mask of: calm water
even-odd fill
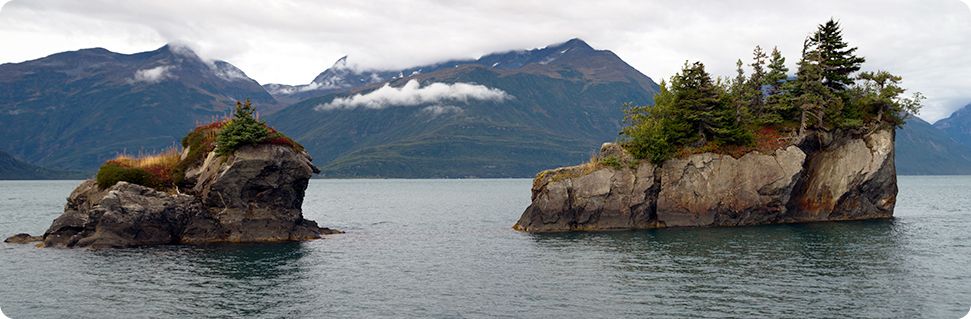
[[[530,180],[313,180],[304,205],[306,217],[348,233],[313,242],[271,245],[226,245],[203,247],[167,247],[101,251],[40,249],[27,245],[0,244],[0,308],[12,318],[115,317],[342,317],[363,318],[396,317],[476,318],[485,317],[613,317],[800,317],[961,318],[971,306],[971,177],[901,177],[896,220],[712,229],[679,229],[627,232],[544,235],[521,234],[510,229],[528,203]],[[78,182],[0,182],[0,236],[21,232],[41,233],[60,212],[65,198]]]

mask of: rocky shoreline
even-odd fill
[[[659,165],[635,160],[619,145],[611,143],[604,144],[597,159],[598,163],[560,168],[540,173],[533,182],[532,201],[513,229],[529,232],[587,231],[689,227],[730,226],[826,221],[892,218],[897,192],[894,158],[894,129],[883,129],[865,134],[850,132],[813,132],[786,146],[768,154],[754,151],[737,158],[722,154],[704,153],[666,161]]]
[[[339,231],[320,227],[313,221],[304,219],[301,208],[310,177],[318,171],[308,154],[283,145],[263,144],[242,147],[231,155],[221,157],[210,151],[202,163],[187,170],[184,184],[191,186],[179,192],[171,193],[122,181],[101,190],[95,180],[86,180],[74,190],[69,197],[63,214],[55,220],[42,237],[19,234],[8,238],[6,242],[15,243],[41,242],[40,246],[67,248],[84,247],[97,248],[157,245],[298,241],[316,239]]]

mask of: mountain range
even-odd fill
[[[134,54],[119,54],[99,48],[60,53],[32,61],[0,65],[0,137],[0,150],[41,166],[61,169],[90,171],[105,160],[120,152],[149,152],[176,145],[179,139],[197,123],[223,116],[227,107],[236,100],[250,98],[256,103],[275,107],[276,100],[257,83],[231,64],[221,61],[205,61],[187,48],[167,45],[156,50]]]
[[[120,153],[152,152],[177,145],[179,139],[195,125],[225,116],[235,100],[251,98],[267,122],[305,145],[326,177],[528,177],[543,169],[582,162],[590,157],[602,142],[615,140],[623,121],[623,103],[651,104],[658,85],[610,51],[594,49],[579,38],[541,48],[494,53],[476,59],[456,60],[395,70],[358,69],[345,56],[304,85],[259,84],[227,62],[203,59],[185,47],[169,45],[147,52],[125,55],[98,48],[60,53],[36,60],[0,65],[0,135],[0,150],[36,166],[93,173],[101,162]],[[898,133],[897,165],[899,174],[971,174],[971,105],[934,124],[913,117]],[[10,178],[14,173],[0,171],[0,178]]]
[[[391,75],[390,81],[368,83],[342,94],[329,94],[304,100],[267,117],[267,121],[302,142],[320,164],[324,176],[341,177],[519,177],[530,176],[543,169],[587,160],[602,142],[616,139],[621,124],[623,103],[651,103],[658,88],[654,81],[628,65],[610,51],[593,49],[581,40],[575,39],[545,48],[487,55],[475,60],[454,61],[398,71],[368,72],[343,79],[381,78]],[[378,108],[324,109],[320,107],[342,97],[379,90],[383,85],[404,90],[412,80],[427,87],[472,84],[503,92],[509,97],[500,102],[488,100],[448,101],[427,101],[413,105]],[[326,78],[338,71],[326,70],[315,81]]]

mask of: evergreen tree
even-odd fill
[[[785,59],[776,46],[771,53],[771,57],[768,66],[768,71],[763,79],[762,85],[768,85],[769,87],[770,94],[780,86],[782,82],[787,80],[789,71],[785,64]]]
[[[232,154],[235,150],[244,145],[250,145],[259,143],[266,139],[269,135],[269,131],[264,123],[254,117],[255,109],[248,98],[245,103],[237,101],[233,118],[226,123],[220,130],[216,140],[216,153],[221,156]]]
[[[906,90],[899,85],[902,78],[885,71],[864,72],[858,75],[859,83],[854,89],[854,104],[859,105],[862,113],[873,115],[872,121],[878,125],[885,123],[899,127],[903,125],[908,116],[918,114],[921,106],[921,102],[924,98],[922,94],[918,92],[908,99],[900,97]]]
[[[765,112],[764,108],[765,104],[763,90],[763,85],[766,77],[765,66],[767,56],[760,46],[756,46],[753,52],[753,62],[751,65],[753,72],[747,84],[749,97],[749,109],[756,118],[760,118]]]
[[[682,72],[672,77],[672,90],[677,108],[677,116],[684,119],[687,125],[695,134],[689,135],[677,144],[684,145],[702,146],[710,142],[715,142],[719,144],[746,144],[751,142],[753,136],[745,130],[736,116],[736,109],[723,102],[725,93],[719,86],[715,85],[701,62],[697,62],[690,64],[686,63]]]
[[[864,72],[853,78],[865,59],[854,55],[856,48],[850,48],[842,39],[839,24],[831,19],[805,40],[795,79],[790,81],[785,57],[775,47],[768,57],[759,45],[753,50],[752,73],[747,77],[741,59],[736,62],[737,74],[731,78],[719,78],[714,82],[701,62],[685,63],[681,72],[673,76],[669,84],[662,81],[660,91],[655,97],[655,106],[626,106],[626,125],[621,133],[625,147],[637,158],[647,158],[658,164],[681,151],[728,151],[721,146],[752,146],[754,129],[768,125],[778,125],[774,129],[790,130],[797,120],[799,135],[805,135],[807,130],[853,129],[848,132],[860,132],[858,128],[877,128],[904,124],[906,117],[919,111],[923,97],[919,92],[908,98],[901,97],[905,91],[900,85],[901,78],[886,72]]]
[[[793,119],[794,117],[790,93],[786,88],[793,84],[788,82],[788,69],[785,64],[785,59],[776,46],[771,53],[768,65],[768,71],[764,77],[762,83],[765,87],[766,93],[765,106],[765,110],[758,120],[763,124],[780,124],[786,121],[786,119]]]
[[[737,69],[737,73],[735,78],[727,82],[726,95],[727,99],[724,103],[731,106],[735,112],[735,121],[741,123],[751,116],[751,106],[754,96],[757,96],[751,88],[750,81],[745,75],[743,68],[743,63],[740,58],[736,63]]]
[[[807,128],[811,126],[820,128],[824,127],[824,120],[829,105],[837,104],[839,99],[834,96],[832,89],[825,85],[823,58],[819,50],[813,48],[811,39],[807,39],[804,43],[803,55],[799,63],[796,80],[791,87],[793,92],[793,104],[800,110],[800,120],[799,133],[804,134]]]
[[[865,58],[855,56],[856,47],[849,47],[847,43],[842,40],[842,32],[838,23],[835,20],[831,19],[823,24],[819,25],[818,29],[811,37],[812,44],[819,52],[822,70],[822,82],[835,93],[840,93],[853,83],[852,73],[859,71],[863,62],[865,62]]]
[[[701,62],[695,62],[689,65],[686,61],[681,73],[672,77],[672,90],[679,109],[688,124],[697,134],[695,141],[686,141],[690,143],[694,143],[699,146],[704,144],[715,136],[724,124],[726,115],[731,114],[726,112],[726,108],[722,105],[718,91],[711,78]]]

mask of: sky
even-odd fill
[[[892,0],[868,1],[825,0],[803,1],[767,0],[711,1],[682,0],[678,1],[552,1],[338,0],[321,1],[179,0],[155,1],[63,0],[0,0],[0,63],[30,60],[63,51],[99,46],[116,52],[131,53],[153,50],[169,42],[189,46],[205,58],[229,61],[260,83],[305,84],[344,55],[358,68],[396,69],[457,58],[474,58],[493,52],[542,47],[579,37],[598,49],[610,49],[635,68],[659,82],[677,72],[686,60],[702,60],[715,75],[733,76],[736,59],[749,60],[755,44],[767,49],[778,46],[794,70],[803,40],[817,25],[833,17],[843,24],[845,41],[860,48],[857,53],[867,58],[865,70],[887,70],[904,77],[904,86],[928,97],[920,117],[932,122],[971,102],[971,0],[896,1]]]

